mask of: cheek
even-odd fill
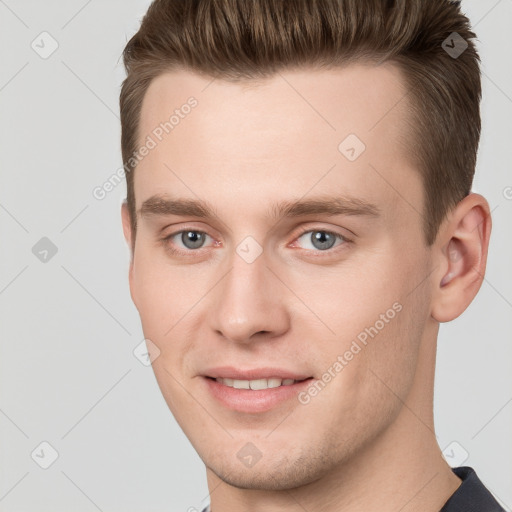
[[[428,314],[428,295],[426,287],[415,287],[422,280],[419,259],[417,265],[405,261],[398,265],[395,258],[387,258],[374,265],[366,265],[364,274],[357,271],[338,281],[320,303],[324,306],[318,310],[318,315],[331,320],[329,326],[334,332],[328,354],[322,357],[323,370],[339,375],[329,386],[339,399],[331,398],[339,403],[345,401],[355,407],[364,403],[380,408],[379,402],[383,402],[382,407],[390,407],[397,401],[391,389],[400,396],[405,395],[412,385],[423,331]],[[333,367],[337,360],[343,368],[338,374]]]
[[[378,255],[371,261],[367,261],[363,264],[346,265],[323,273],[315,272],[314,277],[301,275],[291,285],[300,297],[304,297],[304,301],[317,315],[329,329],[330,333],[326,329],[326,334],[332,341],[337,350],[349,350],[352,340],[359,340],[363,347],[366,341],[381,338],[383,334],[390,331],[390,326],[396,323],[400,316],[401,303],[403,299],[403,286],[404,276],[394,276],[394,265],[382,257],[377,262]]]
[[[394,294],[395,304],[399,305],[400,310],[384,327],[372,341],[368,351],[368,370],[372,377],[371,381],[376,392],[389,401],[399,405],[398,395],[401,400],[405,400],[413,384],[418,363],[419,353],[429,312],[430,295],[427,283],[419,284],[425,277],[416,269],[408,270],[404,266],[402,280]]]
[[[328,376],[329,382],[310,398],[305,407],[308,411],[303,420],[305,425],[318,429],[318,418],[322,418],[322,430],[327,433],[336,432],[331,441],[341,451],[356,450],[357,446],[370,439],[389,425],[399,413],[413,384],[421,335],[421,327],[415,323],[415,310],[407,303],[399,310],[388,314],[390,318],[388,323],[377,323],[376,332],[369,327],[375,327],[375,319],[370,325],[366,323],[367,330],[353,326],[353,332],[366,333],[366,337],[349,336],[338,340],[337,351],[332,350],[329,360],[324,359],[323,368],[326,373],[335,374],[334,378]],[[383,308],[384,315],[388,309]],[[361,317],[360,322],[365,325]]]
[[[191,418],[202,418],[204,411],[199,408],[197,403],[193,398],[191,394],[184,389],[183,378],[177,369],[176,369],[163,355],[154,361],[152,366],[155,376],[157,382],[163,397],[170,411],[184,432],[187,433],[190,429]]]
[[[160,250],[148,251],[141,250],[135,257],[132,285],[137,307],[141,317],[142,324],[153,331],[158,328],[158,337],[162,336],[190,311],[193,306],[204,296],[208,289],[208,281],[205,269],[191,268],[185,265],[171,265]]]

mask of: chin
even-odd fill
[[[250,468],[244,467],[241,463],[233,465],[221,464],[207,464],[207,468],[215,474],[219,479],[232,486],[241,489],[262,490],[266,491],[289,490],[309,484],[319,479],[325,474],[329,472],[329,465],[319,460],[299,460],[292,461],[288,460],[276,465],[276,461],[270,461],[264,465],[260,460],[255,467]]]

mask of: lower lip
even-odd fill
[[[266,412],[280,404],[291,399],[297,399],[298,393],[307,387],[313,379],[311,378],[289,385],[260,390],[238,389],[224,385],[211,378],[203,377],[210,392],[215,398],[227,408],[233,410],[241,412],[254,413]]]

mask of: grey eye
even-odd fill
[[[313,246],[319,249],[329,249],[334,245],[335,241],[335,236],[330,233],[319,231],[314,231],[311,235],[311,241]]]
[[[333,247],[336,242],[337,238],[342,238],[340,235],[326,231],[320,230],[311,230],[301,235],[298,239],[306,237],[306,243],[311,244],[312,248],[320,250],[327,250]]]
[[[195,249],[199,248],[204,244],[206,234],[198,231],[183,231],[181,235],[181,241],[186,248],[191,249]]]

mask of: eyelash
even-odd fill
[[[351,244],[353,241],[340,233],[320,228],[303,227],[297,235],[295,235],[294,240],[295,241],[307,233],[319,232],[331,235],[342,240],[340,244],[331,248],[323,250],[318,250],[302,249],[308,252],[321,253],[326,253],[327,255],[331,255],[345,249],[347,244]],[[189,228],[185,228],[167,235],[160,239],[161,242],[170,253],[181,256],[187,256],[195,252],[199,252],[205,247],[201,247],[197,249],[189,249],[185,250],[173,248],[170,244],[171,239],[178,235],[189,231],[207,236],[213,238],[205,232],[191,227]],[[323,257],[321,256],[313,256],[316,257]]]

